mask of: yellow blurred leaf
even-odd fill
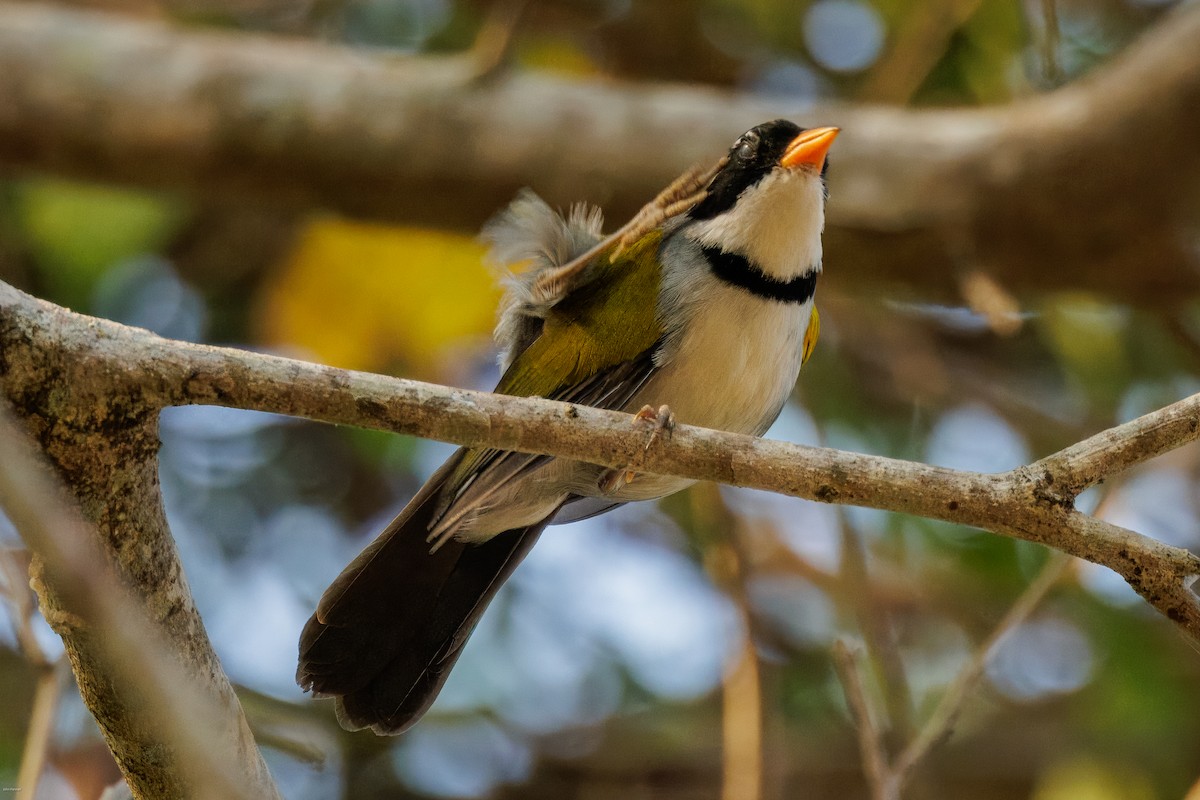
[[[1068,373],[1075,377],[1097,403],[1112,403],[1128,381],[1130,363],[1126,340],[1130,316],[1127,309],[1085,292],[1065,292],[1046,297],[1043,302],[1042,334]]]
[[[1042,776],[1032,796],[1033,800],[1155,800],[1156,794],[1152,785],[1145,775],[1128,766],[1102,762],[1094,758],[1084,756],[1068,758],[1052,764]]]
[[[260,319],[262,340],[274,347],[301,348],[320,361],[341,367],[377,371],[401,366],[407,375],[444,381],[454,375],[453,360],[457,351],[480,345],[493,326],[499,290],[493,277],[483,263],[484,247],[470,237],[424,229],[376,225],[320,217],[309,224],[276,277],[265,288]]]
[[[596,74],[599,70],[596,62],[585,52],[570,42],[561,39],[548,37],[532,38],[523,44],[518,53],[518,63],[525,69],[542,70],[568,76],[585,77]]]

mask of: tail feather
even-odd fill
[[[467,640],[488,604],[546,527],[544,523],[505,532],[479,545],[458,545],[462,553],[436,598],[430,598],[424,608],[426,616],[422,625],[371,682],[359,690],[345,694],[338,699],[338,716],[343,725],[353,729],[368,727],[379,733],[401,733],[417,721],[428,709],[445,683]]]
[[[467,639],[492,597],[532,546],[549,520],[524,528],[504,532],[481,544],[470,544],[452,540],[432,554],[426,539],[440,488],[461,457],[462,451],[445,464],[378,538],[347,567],[326,592],[301,634],[297,683],[319,696],[336,697],[339,721],[349,729],[373,728],[378,733],[401,733],[416,722],[436,698]]]

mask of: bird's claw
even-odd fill
[[[657,409],[647,404],[638,411],[634,418],[635,424],[649,424],[653,426],[650,435],[644,448],[646,452],[660,436],[669,439],[676,425],[675,417],[668,405],[660,405]]]
[[[646,404],[634,416],[634,426],[651,426],[650,433],[642,453],[648,452],[650,448],[660,436],[669,439],[675,427],[676,421],[674,415],[666,404],[656,408]],[[598,488],[604,495],[612,495],[633,481],[637,475],[635,464],[623,469],[611,469],[604,472],[598,482]]]

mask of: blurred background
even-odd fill
[[[222,408],[175,408],[163,415],[161,477],[168,515],[207,628],[287,798],[868,798],[844,691],[830,662],[833,641],[862,643],[867,698],[893,750],[913,738],[953,679],[1048,560],[1044,548],[946,524],[709,485],[549,532],[491,607],[435,708],[410,734],[390,740],[339,731],[330,704],[308,700],[293,683],[297,635],[324,587],[400,508],[451,448],[437,443]],[[88,0],[71,5],[198,30],[349,45],[376,59],[470,52],[493,25],[504,26],[513,70],[588,81],[683,82],[778,98],[799,109],[831,103],[960,108],[1004,105],[1066,85],[1113,60],[1176,5],[1154,0],[554,0],[497,6],[480,0]],[[67,307],[188,340],[244,347],[470,388],[490,389],[498,377],[489,337],[499,293],[473,229],[420,227],[404,220],[356,220],[315,208],[83,182],[42,172],[0,167],[0,280]],[[1199,390],[1200,318],[1194,297],[1129,298],[1084,284],[1048,291],[1006,283],[1003,320],[903,276],[863,288],[831,245],[821,291],[822,337],[771,437],[984,471],[1009,469]],[[1062,800],[1149,800],[1200,796],[1200,662],[1196,650],[1110,571],[1073,562],[1029,618],[1009,631],[966,700],[952,737],[920,766],[906,797]],[[27,604],[18,539],[0,516],[7,568],[0,624],[0,786],[14,787],[41,674],[59,696],[38,798],[94,798],[120,776],[60,661],[61,645]],[[1109,520],[1182,547],[1200,547],[1196,447],[1161,458],[1081,498]]]

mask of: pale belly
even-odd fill
[[[812,302],[792,304],[764,301],[735,287],[721,286],[710,292],[711,302],[697,313],[668,365],[664,366],[628,408],[633,412],[645,405],[669,405],[677,422],[737,433],[760,435],[769,428],[793,389],[802,363],[802,344],[812,311]],[[677,491],[694,482],[686,479],[641,475],[614,495],[617,500],[651,499]]]
[[[770,425],[793,389],[801,365],[803,337],[811,315],[812,303],[794,304],[765,301],[734,287],[722,286],[711,293],[712,300],[697,313],[667,364],[663,366],[631,406],[668,404],[679,422],[741,433],[760,434]]]

